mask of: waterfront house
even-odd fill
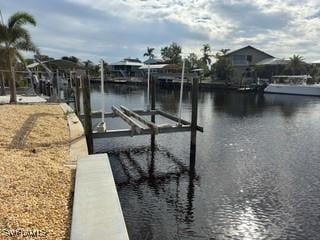
[[[124,58],[123,60],[110,64],[111,70],[111,72],[114,77],[123,78],[127,80],[129,80],[133,78],[139,78],[143,77],[143,73],[142,72],[139,68],[144,65],[139,59]]]
[[[282,74],[286,69],[290,61],[285,59],[275,58],[268,58],[266,59],[265,59],[256,63],[255,66],[256,77],[259,77],[260,80],[270,81],[272,77],[272,76]]]
[[[246,82],[251,82],[255,81],[255,77],[253,76],[254,66],[258,63],[264,60],[271,60],[275,58],[271,55],[265,52],[251,46],[247,46],[242,48],[241,48],[226,54],[226,56],[230,61],[233,67],[233,74],[231,78],[232,83],[235,84],[240,84]]]
[[[150,73],[152,76],[157,78],[160,83],[170,83],[177,80],[181,77],[181,69],[178,65],[174,64],[165,64],[161,63],[163,64],[150,64],[148,65],[146,64],[140,67],[139,69],[143,71],[146,78],[149,67],[150,69]]]

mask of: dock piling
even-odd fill
[[[154,77],[152,75],[151,80],[151,111],[155,110],[156,93],[156,81]],[[155,134],[151,134],[151,145],[154,146],[155,144]],[[155,123],[155,115],[151,115],[151,122],[154,123]]]
[[[93,153],[93,145],[92,130],[91,111],[90,91],[90,88],[89,77],[87,73],[82,79],[82,83],[83,99],[83,103],[85,119],[85,125],[84,123],[86,137],[88,148],[89,155]]]
[[[197,122],[198,102],[198,97],[199,83],[199,79],[197,78],[193,78],[192,89],[192,108],[191,127],[191,132],[190,151],[190,171],[194,171],[195,167],[196,153],[196,146],[197,126]]]
[[[81,112],[80,103],[80,87],[81,75],[79,80],[75,74],[74,80],[75,86],[74,90],[75,88],[75,110],[77,115],[79,116]]]

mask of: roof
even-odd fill
[[[84,66],[78,63],[73,62],[71,61],[60,59],[56,59],[54,60],[50,60],[41,62],[41,63],[51,67],[55,67],[61,69],[70,69],[75,68],[79,69],[80,68],[84,68]],[[33,68],[38,66],[41,64],[38,62],[37,62],[27,65],[27,68]]]
[[[320,58],[319,60],[313,61],[312,64],[320,64]]]
[[[179,68],[178,65],[174,64],[152,64],[148,65],[144,64],[144,65],[139,68],[139,69],[144,70],[149,68],[152,69],[161,69],[165,68],[170,69],[177,69]]]
[[[136,60],[138,59],[123,59],[123,60],[113,63],[110,64],[110,66],[141,66],[144,64],[142,63],[139,61]]]
[[[271,77],[274,78],[311,78],[309,79],[313,78],[309,75],[275,75]]]
[[[228,56],[236,53],[244,49],[249,48],[262,53],[270,57],[270,58],[274,58],[273,56],[265,52],[253,47],[249,45],[248,46],[235,50],[226,54],[226,56]]]
[[[147,65],[145,64],[138,69],[142,69],[142,70],[150,68],[151,69],[161,69],[167,66],[169,64],[153,64]]]
[[[198,69],[193,69],[192,72],[203,72],[205,70],[202,68],[196,68]]]
[[[264,59],[256,63],[256,65],[287,65],[289,62],[289,60],[282,59],[276,58],[266,58],[268,59]]]

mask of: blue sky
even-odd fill
[[[131,57],[143,59],[143,54],[148,46],[156,48],[156,54],[160,56],[160,49],[174,41],[181,45],[185,54],[192,52],[199,54],[202,44],[209,43],[214,51],[224,48],[233,50],[247,45],[251,45],[278,57],[288,58],[294,54],[301,54],[307,61],[320,60],[320,0],[178,0],[51,0],[0,0],[0,8],[5,18],[17,11],[26,11],[34,15],[38,23],[37,28],[29,27],[34,41],[39,47],[42,53],[58,58],[67,55],[74,55],[84,60],[89,59],[95,62],[102,58],[109,62],[113,62],[126,57]]]

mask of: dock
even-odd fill
[[[77,167],[73,209],[71,233],[71,240],[99,240],[103,239],[124,240],[129,240],[128,235],[115,185],[111,168],[107,154],[97,154],[78,158]]]

